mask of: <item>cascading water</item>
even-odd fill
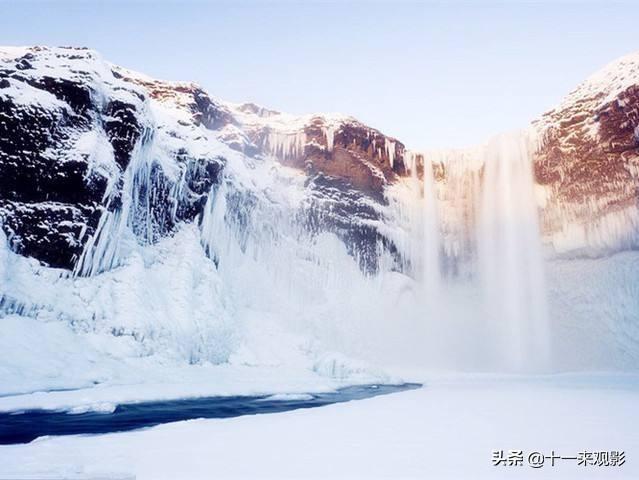
[[[532,141],[525,132],[498,136],[491,140],[484,149],[483,158],[484,171],[478,230],[478,256],[479,276],[484,293],[488,331],[493,339],[498,364],[505,370],[546,369],[549,361],[549,336],[537,206],[535,202],[531,157]]]
[[[549,339],[540,237],[531,158],[534,145],[528,132],[498,136],[483,146],[468,150],[431,152],[424,155],[406,154],[406,163],[411,173],[411,185],[418,184],[416,158],[422,160],[423,172],[419,198],[411,200],[419,205],[410,209],[412,237],[419,247],[411,249],[413,273],[421,291],[419,304],[426,327],[424,343],[432,355],[428,361],[437,367],[500,371],[544,370],[549,364]],[[442,169],[444,178],[437,182],[433,177],[434,164]]]
[[[423,219],[423,250],[424,260],[422,268],[422,276],[427,304],[434,308],[435,300],[439,296],[441,276],[440,267],[440,244],[439,240],[440,236],[438,215],[436,202],[437,202],[436,196],[432,162],[424,158],[423,191],[423,208],[424,212]]]
[[[381,276],[369,276],[362,272],[356,259],[348,253],[345,244],[334,234],[315,231],[308,221],[308,193],[304,176],[293,170],[282,167],[274,168],[270,161],[254,164],[252,169],[243,171],[241,162],[230,166],[225,179],[212,189],[201,220],[201,242],[209,257],[216,262],[218,271],[238,308],[238,316],[246,321],[258,316],[262,325],[272,321],[300,334],[308,335],[337,350],[361,353],[367,347],[364,338],[374,336],[387,309],[379,306],[388,300],[382,295],[375,294],[376,301],[367,300],[368,296],[385,288],[380,283]]]
[[[403,228],[409,229],[409,238],[408,245],[402,248],[403,254],[411,259],[406,264],[405,270],[423,285],[422,296],[430,298],[435,297],[440,287],[441,278],[440,263],[440,231],[437,201],[432,162],[421,155],[410,151],[405,151],[403,160],[410,173],[410,196],[401,200],[397,206],[401,211],[397,213],[397,217],[405,217]],[[419,180],[417,164],[422,161],[423,175]]]

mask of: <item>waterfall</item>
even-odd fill
[[[496,371],[546,370],[550,363],[549,332],[537,203],[532,168],[533,136],[526,131],[496,137],[486,144],[472,149],[435,151],[424,154],[407,153],[404,159],[410,173],[409,184],[418,186],[411,217],[414,242],[419,247],[410,249],[412,274],[419,284],[421,300],[417,306],[426,328],[425,348],[435,353],[432,360],[438,367]],[[423,167],[423,177],[419,180],[416,167],[418,157]],[[443,173],[434,179],[434,166]]]
[[[404,252],[411,260],[407,263],[414,278],[424,285],[423,295],[429,297],[436,295],[441,278],[440,269],[440,228],[436,190],[433,172],[433,165],[431,161],[420,154],[406,150],[403,155],[403,160],[410,174],[410,189],[411,193],[408,208],[402,207],[407,211],[404,216],[401,211],[398,215],[407,217],[408,228],[410,229],[410,239],[408,247],[403,248]],[[420,180],[418,173],[418,164],[421,160],[423,175]]]
[[[315,231],[308,210],[312,197],[304,175],[266,159],[255,161],[240,157],[227,165],[223,179],[212,187],[199,222],[200,245],[215,265],[215,271],[239,318],[251,318],[258,311],[303,334],[310,332],[327,344],[358,354],[371,354],[388,343],[387,352],[400,357],[404,353],[396,346],[412,344],[448,357],[443,366],[459,366],[461,356],[471,369],[511,371],[546,368],[549,360],[548,331],[539,229],[531,162],[532,141],[527,134],[499,135],[485,146],[472,149],[421,154],[405,151],[403,160],[411,176],[403,180],[390,204],[400,208],[395,221],[385,216],[384,231],[406,258],[399,273],[380,248],[380,271],[372,278],[363,273],[336,234]],[[145,129],[121,178],[121,186],[103,200],[106,208],[77,265],[75,275],[91,276],[120,265],[137,246],[153,243],[152,205],[152,165],[157,154],[151,129]],[[306,134],[270,134],[265,140],[271,153],[282,163],[303,151]],[[394,163],[395,145],[390,141],[384,146],[390,161]],[[328,148],[333,146],[333,128],[325,130]],[[423,325],[417,328],[412,320],[420,316]]]
[[[109,189],[104,200],[107,210],[102,214],[95,232],[84,247],[82,254],[74,269],[74,275],[91,276],[110,269],[118,265],[120,261],[127,242],[135,243],[133,228],[150,244],[153,231],[151,212],[151,156],[150,152],[153,138],[153,128],[144,128],[141,136],[131,154],[131,159],[123,175],[123,185],[118,197],[114,196],[115,189]]]
[[[478,229],[478,272],[483,291],[488,323],[487,330],[491,335],[497,359],[503,370],[544,369],[549,365],[549,337],[537,206],[535,200],[531,156],[533,141],[527,133],[516,133],[497,136],[487,144],[483,152],[484,174]]]
[[[422,235],[423,241],[423,256],[422,277],[427,301],[432,306],[439,293],[440,287],[440,245],[439,238],[440,236],[436,194],[433,173],[433,163],[424,157],[423,176],[423,231]]]

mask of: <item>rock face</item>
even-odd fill
[[[391,244],[370,223],[382,220],[378,206],[385,203],[384,188],[405,171],[402,161],[403,145],[350,118],[338,116],[293,117],[251,105],[230,105],[213,99],[196,84],[158,81],[105,62],[97,53],[86,49],[30,47],[0,49],[0,217],[11,246],[16,252],[35,258],[49,266],[74,269],[90,239],[96,235],[108,212],[118,212],[126,205],[129,224],[140,242],[153,242],[171,233],[180,222],[198,219],[212,188],[219,183],[230,148],[256,160],[273,155],[283,164],[305,172],[311,203],[308,221],[318,231],[332,231],[345,241],[350,252],[359,258],[363,269],[375,270],[378,243]]]
[[[152,231],[144,233],[152,240],[169,233],[178,221],[192,219],[198,214],[212,184],[216,181],[223,162],[215,156],[200,156],[191,151],[188,136],[175,136],[169,125],[163,125],[155,119],[151,104],[159,92],[145,89],[127,80],[93,51],[68,48],[53,49],[35,47],[26,49],[3,49],[0,58],[0,178],[0,210],[3,227],[15,251],[33,257],[51,266],[73,269],[87,240],[93,235],[104,212],[120,207],[124,175],[143,143],[153,141],[157,147],[149,154],[158,156],[150,161],[148,173],[149,188],[153,188],[155,203],[149,206]],[[193,99],[187,110],[193,123],[212,123],[219,120],[203,92],[178,85],[177,90],[185,90]],[[170,192],[179,185],[180,196],[171,197]]]
[[[107,190],[109,170],[91,167],[89,153],[76,147],[92,133],[93,118],[100,107],[91,100],[92,93],[88,74],[84,77],[59,77],[38,69],[34,65],[44,52],[38,48],[15,57],[3,58],[0,70],[0,176],[0,207],[4,228],[16,250],[26,255],[35,257],[51,265],[69,268],[82,249],[85,236],[92,233],[97,224],[101,199]],[[133,134],[133,126],[121,121],[121,139]],[[119,142],[121,161],[125,163],[127,153],[124,142]],[[112,138],[118,143],[116,132],[112,129]]]
[[[278,158],[281,164],[303,171],[306,175],[311,197],[308,222],[311,229],[318,231],[329,231],[338,235],[345,243],[350,253],[359,259],[361,267],[366,271],[376,271],[380,248],[389,251],[399,263],[399,255],[396,247],[391,239],[381,234],[376,224],[385,221],[379,207],[387,205],[386,188],[407,173],[403,158],[405,149],[402,143],[349,117],[334,114],[295,116],[264,109],[251,104],[230,107],[236,119],[233,126],[241,128],[253,151]]]
[[[639,197],[639,54],[632,54],[613,62],[578,86],[557,108],[547,113],[534,124],[541,136],[541,144],[534,161],[536,181],[544,187],[542,222],[544,232],[558,251],[582,250],[587,252],[633,248],[639,245],[639,216],[637,212]]]
[[[384,187],[396,180],[398,176],[407,174],[403,159],[404,145],[395,139],[384,136],[381,132],[366,126],[352,118],[334,115],[298,117],[286,120],[286,115],[271,112],[266,121],[259,122],[265,117],[250,118],[246,115],[241,115],[244,127],[252,141],[266,152],[282,157],[282,163],[304,170],[310,176],[321,174],[341,179],[360,191],[383,201]],[[284,116],[284,124],[280,126],[278,118]]]
[[[473,255],[473,232],[484,173],[484,159],[479,149],[418,154],[406,151],[402,143],[349,117],[335,114],[294,116],[250,104],[231,104],[214,99],[196,84],[159,81],[105,62],[97,53],[86,49],[33,47],[0,49],[0,215],[3,229],[15,251],[55,267],[74,269],[91,239],[99,235],[109,212],[116,216],[126,206],[126,220],[140,243],[152,243],[172,233],[181,222],[200,221],[208,198],[223,177],[226,162],[236,154],[260,163],[270,158],[305,175],[305,204],[302,222],[313,232],[335,232],[365,271],[376,271],[380,248],[392,254],[400,266],[402,253],[394,238],[383,232],[389,206],[388,187],[415,177],[423,178],[426,161],[439,205],[439,218],[446,268],[457,271],[462,260]],[[639,246],[639,55],[631,55],[611,64],[579,86],[562,104],[532,124],[539,143],[532,153],[544,241],[558,253],[594,254]]]
[[[632,54],[610,64],[578,86],[559,106],[532,123],[531,127],[520,134],[533,168],[542,239],[549,256],[599,256],[639,247],[639,54]],[[477,239],[477,225],[486,191],[492,187],[486,185],[485,165],[508,143],[497,137],[475,148],[413,154],[417,175],[423,179],[425,159],[433,173],[435,195],[434,201],[438,203],[442,248],[446,266],[455,271],[463,260],[473,257]]]

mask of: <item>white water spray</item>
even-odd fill
[[[549,365],[549,333],[538,217],[532,172],[533,141],[527,132],[495,137],[488,144],[469,150],[431,152],[422,156],[423,176],[418,215],[412,215],[412,227],[421,248],[411,250],[411,254],[419,256],[410,263],[420,266],[414,277],[419,281],[423,299],[419,306],[426,326],[425,348],[434,353],[429,361],[444,368],[498,371],[545,370]],[[416,156],[411,154],[406,157],[412,183],[417,182]],[[441,167],[445,177],[436,182],[433,177],[433,164]]]
[[[422,276],[426,299],[427,303],[433,306],[436,298],[438,297],[440,290],[441,275],[440,268],[440,242],[439,217],[437,207],[437,200],[433,172],[433,165],[431,161],[425,158],[424,163],[423,186],[423,257]]]
[[[490,141],[484,151],[484,165],[483,188],[478,229],[478,253],[479,275],[484,293],[488,331],[494,339],[495,360],[506,370],[520,371],[529,369],[536,370],[548,368],[549,358],[549,336],[537,206],[535,202],[531,160],[532,140],[527,134],[516,133],[497,137]]]

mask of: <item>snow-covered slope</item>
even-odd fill
[[[352,379],[385,378],[335,351],[385,362],[387,358],[430,362],[433,357],[457,355],[455,367],[517,370],[539,359],[539,367],[636,368],[639,324],[632,295],[635,275],[607,257],[613,252],[637,248],[637,55],[622,59],[583,84],[560,105],[526,131],[496,137],[485,144],[465,151],[409,152],[401,142],[342,114],[293,116],[250,104],[232,104],[212,97],[195,83],[160,81],[109,63],[89,49],[29,47],[0,49],[0,312],[4,346],[23,345],[30,334],[69,346],[67,350],[36,342],[47,355],[22,347],[17,362],[0,365],[6,392],[135,380],[121,366],[147,372],[155,366],[198,364],[272,367],[301,366],[308,375]],[[582,326],[592,298],[599,298],[601,343],[577,360],[578,340],[597,343]],[[602,271],[612,284],[594,281],[574,288],[572,306],[556,295],[566,278],[575,284],[580,272]],[[601,256],[600,263],[546,263],[551,276],[545,285],[540,240],[546,241],[548,257]],[[69,353],[87,374],[54,379],[46,365],[62,364]],[[560,331],[559,350],[572,352],[554,364],[548,350]],[[609,287],[621,293],[615,304],[603,294]]]
[[[122,80],[98,54],[88,50],[34,48],[3,50],[0,71],[0,111],[3,119],[0,137],[0,174],[3,180],[0,192],[3,227],[13,248],[24,255],[36,258],[52,266],[71,269],[76,266],[86,244],[106,217],[105,212],[116,212],[122,204],[131,203],[124,221],[134,225],[137,236],[151,242],[169,233],[177,222],[192,220],[200,211],[212,184],[217,181],[223,162],[221,155],[227,149],[199,133],[197,122],[185,120],[190,114],[151,100],[144,89]],[[141,191],[133,191],[134,182],[140,189],[153,187],[153,204],[142,205]],[[149,160],[139,160],[145,154]]]
[[[357,300],[380,284],[368,274],[396,261],[396,252],[383,231],[388,208],[383,192],[385,167],[365,167],[376,174],[376,185],[299,165],[272,144],[288,128],[311,129],[313,124],[333,121],[337,140],[348,125],[357,125],[360,134],[386,138],[346,117],[289,118],[283,114],[264,125],[249,107],[228,105],[211,98],[195,84],[158,81],[107,63],[93,50],[36,47],[3,49],[0,71],[0,113],[4,120],[0,137],[0,212],[3,232],[0,238],[0,309],[5,320],[2,324],[4,345],[16,345],[15,360],[1,367],[3,392],[143,380],[148,366],[203,364],[274,368],[297,375],[326,376],[338,381],[384,379],[347,357],[331,353],[330,348],[345,344],[356,350],[359,344],[346,339],[361,336],[366,321],[383,316],[384,297],[362,309]],[[338,139],[329,152],[326,138],[311,140],[304,147],[327,162],[340,152],[343,164],[354,161],[349,155],[358,145],[341,146]],[[76,359],[78,365],[53,379],[47,365],[64,364],[67,354]],[[46,337],[40,357],[36,348],[18,348],[31,336]],[[377,154],[377,163],[388,162],[388,152]],[[63,349],[52,348],[52,343],[69,344]],[[358,161],[369,162],[361,152]],[[401,288],[397,282],[385,288]]]
[[[104,218],[103,211],[114,211],[133,194],[124,190],[152,188],[154,194],[149,205],[141,205],[142,198],[131,198],[130,214],[137,218],[121,221],[134,224],[137,238],[149,244],[172,231],[177,223],[192,220],[201,212],[211,186],[216,183],[226,158],[234,156],[233,149],[250,158],[278,157],[280,163],[298,168],[307,175],[307,192],[315,204],[330,203],[312,208],[317,229],[334,231],[347,243],[352,254],[359,255],[364,269],[376,269],[377,243],[383,239],[370,224],[382,217],[370,204],[384,203],[383,189],[402,169],[403,145],[350,118],[338,115],[296,117],[264,110],[252,105],[231,105],[213,99],[196,84],[159,81],[105,62],[97,53],[83,49],[34,47],[3,49],[0,96],[4,118],[0,167],[3,178],[2,209],[5,229],[15,250],[56,267],[75,268],[84,246]],[[131,162],[141,163],[128,171]],[[26,220],[37,216],[39,223]]]
[[[534,124],[542,136],[541,146],[535,157],[535,172],[537,180],[542,187],[543,209],[542,217],[544,233],[557,252],[598,254],[638,247],[639,243],[639,53],[633,53],[613,62],[590,77],[569,94],[558,107],[544,115]]]

